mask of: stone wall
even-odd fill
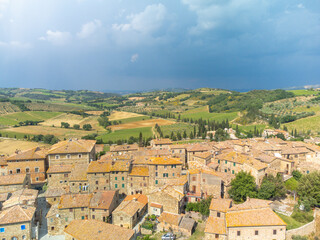
[[[310,234],[315,231],[315,220],[299,228],[286,231],[286,238],[287,240],[291,240],[292,238],[292,236],[297,235],[305,236]]]

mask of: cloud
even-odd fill
[[[159,29],[162,25],[166,15],[166,8],[162,3],[158,4],[149,5],[141,12],[136,14],[132,14],[127,16],[126,19],[129,20],[129,23],[119,24],[114,24],[113,23],[112,28],[117,31],[123,31],[123,32],[131,30],[139,32],[144,34],[148,34],[153,32]]]
[[[130,61],[133,63],[137,61],[139,57],[139,55],[138,54],[134,54],[133,56],[132,54]]]
[[[97,30],[97,29],[101,27],[102,25],[100,20],[94,19],[96,20],[94,20],[83,25],[81,31],[77,33],[77,35],[78,37],[83,39],[88,37],[94,34]]]
[[[305,8],[303,4],[301,3],[297,5],[297,7],[302,9]]]
[[[50,42],[55,45],[64,45],[68,43],[71,40],[72,36],[69,32],[66,32],[56,31],[49,30],[46,32],[46,36],[40,37],[39,40],[47,41]]]
[[[29,43],[25,43],[18,41],[10,41],[8,42],[0,41],[0,47],[9,47],[17,49],[27,49],[32,48],[32,45]]]

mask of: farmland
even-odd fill
[[[315,95],[319,95],[320,93],[320,91],[313,90],[303,89],[301,90],[288,90],[288,92],[292,92],[293,93],[297,96],[304,96]]]
[[[9,113],[18,112],[20,111],[19,107],[9,102],[0,102],[0,114],[5,114]]]
[[[131,129],[137,128],[152,127],[156,125],[154,124],[158,124],[160,126],[166,125],[170,125],[174,123],[175,122],[163,119],[151,119],[147,120],[141,121],[136,121],[128,123],[120,124],[121,125],[116,125],[109,127],[113,130]]]
[[[36,147],[41,146],[48,146],[47,144],[31,142],[30,141],[10,139],[0,139],[0,155],[9,155],[14,154],[14,153],[17,149],[22,151],[25,150]]]
[[[209,113],[208,108],[207,106],[199,108],[198,108],[187,111],[181,114],[181,118],[187,118],[195,120],[198,119],[202,118],[204,120],[208,120],[212,121],[213,120],[221,122],[222,121],[228,119],[228,121],[230,121],[234,119],[238,116],[238,113],[237,112],[225,113]]]
[[[109,116],[109,120],[112,121],[126,119],[140,117],[145,116],[140,114],[130,112],[118,111],[113,111],[111,115]]]
[[[61,114],[60,112],[51,112],[37,111],[31,112],[33,111],[29,111],[27,112],[23,112],[11,113],[3,115],[0,115],[0,125],[7,125],[12,126],[18,124],[21,122],[29,120],[32,121],[43,121],[50,118],[57,116]]]
[[[137,138],[139,137],[140,131],[145,139],[153,136],[152,132],[151,127],[142,127],[144,128],[139,128],[129,129],[119,130],[109,133],[107,133],[97,137],[97,139],[102,139],[103,142],[106,143],[109,141],[113,141],[114,142],[118,140],[128,140],[131,136]]]
[[[287,127],[290,132],[291,130],[295,129],[299,132],[306,132],[310,131],[314,134],[319,134],[320,132],[320,116],[318,115],[314,116],[313,116],[305,118],[299,119],[293,122],[285,124]]]

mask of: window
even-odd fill
[[[0,228],[0,233],[4,233],[5,232],[5,228]]]
[[[173,172],[172,176],[176,175],[174,174]]]
[[[60,159],[60,155],[55,155],[55,159]]]
[[[73,212],[71,207],[69,210],[69,212]]]
[[[215,234],[215,238],[218,239],[219,238],[219,234]]]
[[[176,165],[172,165],[171,168],[176,168]]]
[[[96,181],[96,184],[98,184],[98,181]]]
[[[84,220],[86,218],[83,216],[81,216],[81,219]]]
[[[122,184],[122,188],[125,188],[125,184]]]
[[[158,172],[156,172],[155,174],[156,178],[158,176]]]
[[[167,169],[167,166],[165,164],[164,169]]]
[[[225,164],[227,164],[227,161],[225,161]]]
[[[158,180],[155,180],[155,184],[158,184]]]
[[[115,184],[115,188],[119,187],[117,186],[119,185]]]
[[[277,234],[277,230],[273,230],[273,235],[276,235]]]
[[[192,181],[196,181],[196,177],[192,177]]]
[[[257,230],[255,230],[255,235],[259,235],[259,231]]]
[[[23,240],[26,239],[26,235],[23,235],[22,238]]]
[[[239,231],[237,231],[237,236],[240,236],[241,234],[241,232]]]
[[[122,177],[122,180],[124,180],[124,177]]]
[[[221,215],[221,213],[219,212],[217,212],[217,217],[220,217]]]
[[[78,154],[78,158],[82,158],[82,154]]]
[[[39,168],[37,166],[35,169],[35,172],[39,172]]]
[[[65,221],[68,222],[68,218],[65,218]]]
[[[16,169],[16,173],[21,173],[21,170],[20,169]]]
[[[39,181],[39,178],[37,177],[34,179],[37,181]]]
[[[115,180],[117,180],[117,177],[115,177]]]
[[[133,187],[133,184],[131,182],[131,187]]]
[[[67,154],[67,159],[70,159],[71,157],[71,155],[69,154]]]
[[[232,170],[232,174],[234,174],[234,170]]]
[[[51,178],[51,174],[49,174],[50,179]]]
[[[52,232],[54,229],[54,227],[51,227]]]
[[[123,217],[120,217],[120,221],[124,220],[123,219]]]
[[[219,165],[220,164],[220,160],[218,160]]]
[[[95,219],[95,215],[92,215],[92,219]]]
[[[156,170],[158,170],[158,166],[156,164],[155,169]]]
[[[227,172],[227,169],[225,169],[225,172]]]
[[[30,169],[28,168],[26,168],[26,173],[29,173],[30,171]]]
[[[26,225],[21,225],[21,230],[25,230],[26,229]]]
[[[13,171],[11,170],[9,170],[9,174],[13,174]]]
[[[233,163],[233,166],[236,166],[236,163]]]
[[[148,184],[144,183],[144,187],[148,186],[146,185]]]
[[[84,207],[81,207],[81,211],[84,211]]]

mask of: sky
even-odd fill
[[[309,86],[320,84],[320,0],[312,0],[170,0],[166,1],[138,0],[0,0],[0,87],[19,87],[26,88],[109,90],[140,90],[174,88],[186,88],[190,89],[204,87],[231,89],[267,89]]]

